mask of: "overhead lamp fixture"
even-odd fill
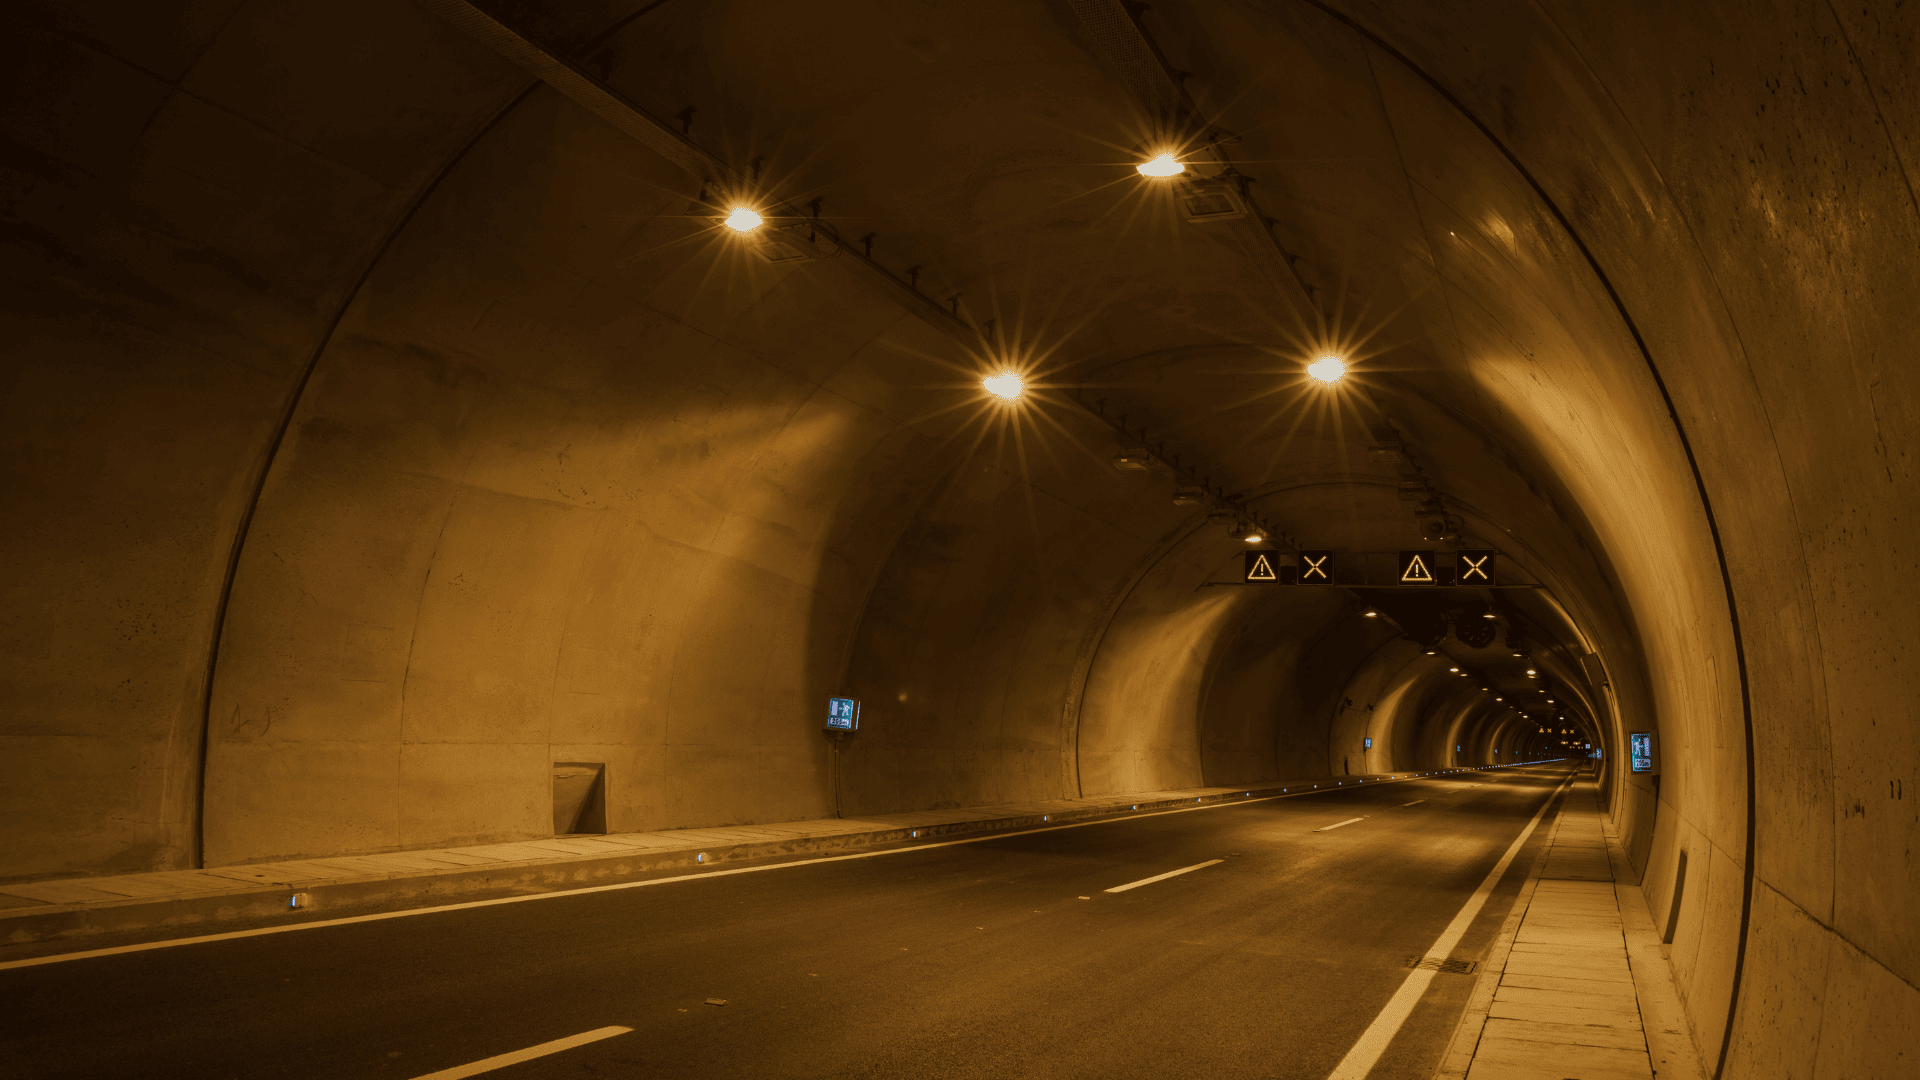
[[[1330,385],[1337,383],[1347,374],[1347,363],[1343,358],[1327,353],[1309,364],[1306,370],[1311,377],[1325,384]]]
[[[982,380],[982,386],[990,393],[1008,402],[1016,401],[1025,394],[1025,382],[1021,375],[1012,371],[1003,371]]]
[[[1375,618],[1379,615],[1378,611],[1370,607],[1362,613],[1364,617]]]
[[[728,228],[741,233],[751,232],[761,227],[764,222],[762,215],[754,210],[745,206],[734,206],[723,222]]]
[[[1144,177],[1155,178],[1169,178],[1179,175],[1185,171],[1185,167],[1172,152],[1164,152],[1136,166],[1137,172]]]
[[[1538,675],[1536,669],[1531,667],[1527,669],[1526,673],[1529,677]]]
[[[1453,673],[1457,673],[1461,670],[1456,666],[1450,666],[1449,671]]]
[[[1245,522],[1241,522],[1236,525],[1233,536],[1250,544],[1256,544],[1264,541],[1264,536],[1261,530]]]
[[[1482,615],[1483,619],[1494,620],[1498,618],[1497,614],[1491,612],[1487,612]]]

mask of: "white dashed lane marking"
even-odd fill
[[[1119,893],[1164,880],[1222,862],[1224,859],[1215,859],[1178,869],[1104,890],[1107,893]]]
[[[631,1028],[620,1026],[608,1026],[572,1036],[425,1075],[416,1080],[455,1080],[497,1070],[502,1068],[630,1032]]]

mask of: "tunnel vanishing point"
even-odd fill
[[[21,0],[5,10],[5,687],[0,883],[26,883],[554,837],[764,823],[1590,756],[1707,1070],[1719,1077],[1914,1077],[1920,1016],[1920,733],[1920,480],[1920,6],[1898,3],[1123,0],[616,0]],[[831,697],[858,700],[858,731],[822,733]],[[586,776],[594,811],[555,815],[556,791]]]

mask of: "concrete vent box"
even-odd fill
[[[553,828],[555,835],[606,833],[605,763],[561,762],[552,766]]]

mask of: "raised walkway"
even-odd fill
[[[640,833],[566,836],[491,844],[0,885],[0,966],[134,938],[230,932],[338,917],[611,884],[681,872],[693,867],[805,856],[828,857],[898,845],[1056,826],[1213,803],[1297,795],[1325,789],[1446,774],[1433,772],[1280,780],[1247,787],[1216,787],[894,814]]]
[[[1700,1080],[1704,1075],[1681,1009],[1669,965],[1638,886],[1626,883],[1633,878],[1623,848],[1602,815],[1594,782],[1578,780],[1564,803],[1540,867],[1523,888],[1484,965],[1471,1002],[1435,1080]]]

